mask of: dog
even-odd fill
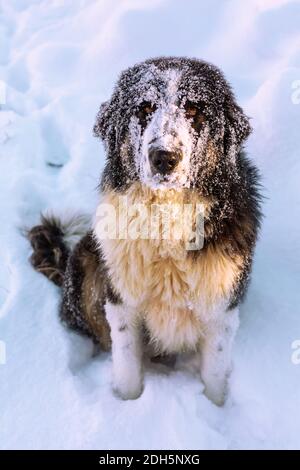
[[[43,216],[41,224],[31,229],[28,234],[33,250],[31,262],[34,267],[62,288],[61,319],[70,327],[91,336],[104,351],[112,349],[114,390],[122,399],[135,399],[141,395],[143,388],[143,353],[146,346],[151,345],[156,354],[170,354],[190,351],[199,365],[206,396],[217,405],[222,405],[226,399],[231,368],[231,350],[239,322],[238,308],[247,290],[255,246],[261,222],[261,202],[259,172],[245,155],[243,144],[251,132],[249,119],[237,103],[230,87],[219,68],[198,59],[163,57],[147,60],[123,71],[109,100],[101,105],[93,132],[105,143],[106,159],[100,185],[100,216],[95,218],[92,228],[86,230],[74,248],[67,242],[84,225],[80,219],[60,220],[53,216]],[[201,249],[190,249],[190,235],[147,237],[111,236],[103,236],[103,226],[108,224],[103,218],[103,207],[120,211],[120,201],[125,199],[128,208],[142,206],[148,210],[154,206],[158,208],[192,206],[190,219],[193,236],[198,231],[196,205],[201,207],[203,218]],[[136,212],[130,212],[128,224],[135,228]],[[176,228],[174,213],[169,219],[171,230]]]

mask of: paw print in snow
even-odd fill
[[[13,127],[14,119],[14,115],[15,113],[11,111],[2,111],[0,108],[0,144],[4,144],[8,142],[14,135]]]

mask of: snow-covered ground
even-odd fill
[[[0,6],[0,294],[0,448],[76,448],[81,449],[148,448],[231,449],[300,448],[300,366],[297,351],[292,349],[292,343],[300,337],[300,45],[300,2],[288,0],[1,0]],[[255,131],[248,142],[248,152],[261,169],[265,188],[265,220],[257,252],[250,291],[242,310],[241,326],[234,351],[235,366],[231,382],[231,396],[223,408],[216,407],[204,397],[200,380],[186,370],[175,370],[158,365],[147,368],[144,393],[139,400],[123,402],[113,396],[110,389],[111,355],[92,356],[92,343],[65,330],[58,321],[59,290],[42,276],[34,272],[27,261],[30,249],[20,230],[36,222],[40,211],[49,208],[59,211],[70,209],[93,213],[97,199],[96,187],[103,162],[103,150],[91,131],[99,104],[109,96],[119,71],[136,62],[156,55],[185,55],[203,58],[219,65],[233,85],[239,100],[252,120]]]

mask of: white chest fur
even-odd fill
[[[95,233],[100,243],[109,271],[112,282],[125,304],[138,310],[142,316],[153,341],[160,349],[171,352],[186,349],[196,349],[201,337],[205,332],[205,326],[210,317],[218,311],[218,306],[225,304],[240,271],[240,259],[229,257],[221,247],[208,247],[194,260],[186,250],[184,240],[142,239],[100,238],[96,224]],[[128,194],[129,201],[133,203],[137,201],[150,204],[154,196],[137,184]],[[114,191],[104,195],[103,199],[106,204],[111,204],[117,209],[118,197]]]

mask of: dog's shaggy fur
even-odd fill
[[[201,204],[204,208],[204,247],[200,250],[188,251],[184,240],[109,238],[101,237],[98,223],[83,237],[72,251],[65,242],[65,238],[72,230],[72,224],[63,224],[54,218],[42,218],[42,224],[28,232],[34,252],[31,259],[33,266],[63,288],[61,317],[70,327],[88,334],[106,350],[112,345],[113,355],[114,389],[124,398],[136,398],[142,392],[142,352],[145,339],[153,345],[157,353],[170,353],[189,350],[199,354],[199,364],[207,396],[220,405],[225,399],[227,378],[230,370],[230,352],[238,322],[238,305],[245,295],[261,216],[258,186],[258,172],[245,156],[241,147],[251,131],[248,119],[236,102],[230,87],[220,71],[212,65],[199,60],[183,58],[160,58],[148,60],[127,70],[121,75],[110,100],[102,105],[98,114],[94,131],[104,142],[108,154],[101,182],[101,203],[109,204],[119,211],[119,195],[126,196],[128,205],[139,204],[150,207],[154,204]]]

